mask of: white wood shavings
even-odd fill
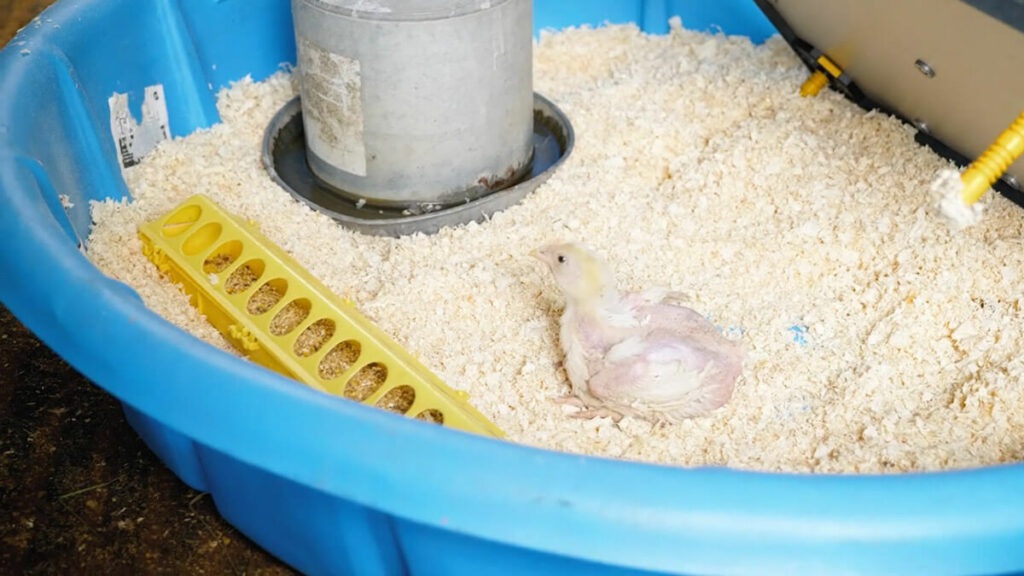
[[[942,215],[949,219],[951,227],[956,230],[962,229],[975,224],[983,217],[983,203],[979,201],[971,205],[965,204],[961,198],[961,192],[963,185],[958,171],[951,169],[944,169],[939,172],[931,185],[930,190],[935,198],[935,202]]]
[[[934,211],[930,177],[951,165],[913,141],[913,129],[881,113],[866,113],[829,90],[812,99],[797,96],[806,71],[778,37],[756,47],[743,38],[688,32],[674,23],[668,36],[646,36],[631,25],[545,33],[535,47],[535,88],[558,103],[572,119],[577,138],[575,152],[549,181],[523,202],[482,223],[399,239],[359,236],[297,202],[269,179],[259,159],[264,126],[296,90],[285,72],[258,84],[246,80],[219,94],[221,125],[162,145],[126,174],[133,201],[94,203],[89,255],[102,271],[133,286],[153,310],[206,341],[225,348],[224,342],[140,254],[135,226],[157,217],[193,193],[203,192],[230,211],[259,223],[262,231],[340,296],[353,299],[365,314],[453,387],[468,391],[475,406],[517,442],[551,449],[683,466],[720,465],[762,470],[863,473],[969,467],[1024,459],[1024,240],[1024,211],[993,195],[983,221],[956,233]],[[557,345],[557,320],[562,303],[552,279],[527,253],[543,243],[572,238],[606,257],[624,290],[666,286],[688,295],[692,305],[728,333],[741,339],[750,356],[731,402],[708,417],[660,427],[632,419],[579,421],[549,399],[569,389]]]

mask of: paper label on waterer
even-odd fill
[[[298,66],[301,77],[302,107],[307,145],[322,160],[341,170],[360,176],[366,176],[366,157],[362,103],[360,61],[332,53],[305,39],[300,39],[297,44],[297,54]]]
[[[162,141],[170,137],[167,109],[162,85],[146,86],[141,112],[141,121],[136,122],[129,109],[127,94],[114,93],[108,100],[111,131],[122,170],[136,164]]]

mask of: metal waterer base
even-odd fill
[[[365,206],[357,207],[356,202],[331,190],[314,177],[307,163],[300,99],[296,97],[284,106],[271,121],[266,131],[263,144],[263,163],[273,179],[296,198],[330,216],[343,225],[366,234],[386,236],[400,236],[418,232],[428,234],[434,233],[444,227],[479,221],[516,203],[542,184],[571,152],[575,140],[572,127],[563,112],[549,100],[534,93],[533,161],[530,173],[520,182],[465,203],[422,214],[411,214],[400,209]]]

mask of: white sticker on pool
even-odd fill
[[[114,93],[108,100],[111,133],[118,153],[118,160],[122,170],[135,165],[162,141],[169,138],[169,124],[163,85],[146,86],[141,111],[141,121],[137,123],[130,112],[127,94]]]

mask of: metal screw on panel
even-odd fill
[[[917,59],[915,62],[915,65],[922,74],[929,78],[933,78],[935,75],[935,71],[931,66],[921,59]]]
[[[1020,185],[1018,180],[1015,176],[1007,174],[1004,177],[1005,182],[1014,188],[1020,190]]]
[[[929,133],[929,126],[924,120],[920,119],[913,119],[912,122],[915,127],[920,131],[924,133]]]

